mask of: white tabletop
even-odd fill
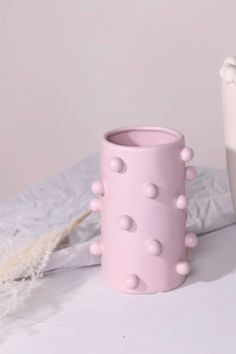
[[[180,288],[168,293],[149,295],[128,295],[117,293],[105,286],[101,280],[99,267],[70,270],[59,273],[53,274],[39,281],[39,286],[21,310],[14,315],[2,321],[0,336],[0,354],[7,354],[68,354],[134,354],[236,354],[236,226],[234,225],[211,234],[200,241],[193,262],[193,272],[185,284]]]

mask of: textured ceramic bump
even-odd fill
[[[189,180],[190,181],[195,179],[197,175],[196,169],[192,166],[188,166],[187,168],[186,166],[185,175],[186,180]]]
[[[193,248],[197,246],[198,240],[197,236],[193,233],[187,233],[185,236],[185,246],[191,248]]]
[[[192,179],[197,175],[192,167],[186,167],[186,163],[193,158],[193,152],[191,148],[185,146],[184,138],[182,134],[174,130],[158,127],[132,127],[109,132],[103,136],[101,156],[101,180],[93,183],[92,190],[96,197],[89,205],[92,210],[101,211],[102,244],[95,243],[90,246],[91,253],[95,255],[102,255],[102,272],[105,282],[113,288],[123,292],[136,293],[151,293],[167,291],[177,287],[183,283],[190,270],[190,265],[187,259],[187,249],[196,246],[197,240],[194,234],[186,233],[185,227],[187,200],[185,194],[185,181]]]
[[[192,149],[188,147],[185,147],[181,152],[181,157],[182,161],[186,162],[191,161],[194,155],[194,153]]]
[[[236,213],[236,57],[227,57],[224,61],[222,66],[220,70],[220,75],[222,79],[222,94],[223,108],[224,128],[224,132],[226,152],[226,156],[228,173],[232,199],[234,207]]]
[[[101,256],[102,254],[102,245],[101,241],[97,241],[93,242],[90,246],[90,253],[97,256]]]
[[[91,200],[89,206],[89,207],[91,211],[100,211],[101,205],[101,200],[99,198],[95,198]]]
[[[102,181],[98,180],[96,181],[94,181],[91,187],[92,192],[95,194],[99,195],[103,195],[104,193],[104,187]]]

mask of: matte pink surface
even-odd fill
[[[166,291],[177,287],[184,282],[186,275],[189,271],[189,265],[186,259],[185,230],[186,207],[185,188],[185,180],[186,176],[185,163],[180,155],[185,146],[183,134],[166,128],[152,127],[139,127],[137,128],[127,128],[107,133],[102,140],[101,165],[101,181],[103,185],[103,193],[101,200],[102,256],[102,271],[104,280],[112,287],[120,291],[136,293],[150,293]]]

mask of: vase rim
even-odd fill
[[[184,137],[182,133],[177,130],[171,128],[160,126],[128,126],[112,130],[107,132],[103,135],[102,142],[111,146],[112,147],[118,147],[123,149],[141,150],[145,150],[170,147],[184,141]],[[148,135],[157,133],[162,134],[162,139],[166,137],[167,141],[147,144],[147,143],[144,144],[129,140],[129,143],[125,142],[119,141],[119,135],[121,136],[120,140],[122,140],[122,136],[127,142],[127,139],[130,134],[139,137],[143,141],[144,134],[148,138]],[[139,140],[136,138],[137,142]]]

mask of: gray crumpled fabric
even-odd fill
[[[95,154],[60,173],[26,190],[0,205],[0,255],[14,245],[21,245],[30,238],[36,238],[40,235],[59,230],[69,222],[83,213],[88,207],[89,202],[92,196],[90,190],[91,183],[99,177],[99,155]],[[188,209],[187,229],[198,234],[203,234],[235,222],[227,178],[226,171],[205,168],[199,168],[197,180],[187,183]],[[100,263],[100,257],[92,256],[88,250],[90,241],[100,237],[100,218],[99,213],[92,213],[69,238],[62,248],[54,252],[46,269],[47,272],[58,269],[67,269],[98,264]]]
[[[228,181],[227,171],[208,168],[197,168],[198,175],[196,179],[186,184],[186,189],[188,200],[188,210],[187,229],[201,235],[226,226],[236,222],[236,217],[234,213]]]

